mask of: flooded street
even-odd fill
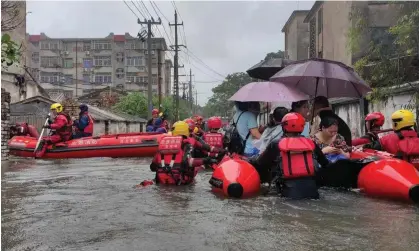
[[[419,208],[415,206],[366,198],[356,193],[321,189],[321,201],[292,201],[272,196],[266,196],[245,200],[236,200],[220,198],[211,193],[208,181],[211,174],[205,171],[199,174],[194,185],[185,187],[161,187],[151,186],[135,190],[133,186],[153,176],[148,165],[151,159],[96,159],[58,161],[23,159],[2,164],[2,250],[142,250],[146,251],[163,250],[200,250],[299,250],[368,250],[419,251]]]

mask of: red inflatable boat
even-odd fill
[[[152,157],[157,151],[159,141],[167,134],[147,133],[129,133],[125,134],[119,134],[90,137],[81,138],[68,141],[49,146],[46,152],[42,158],[49,159],[76,158],[107,157]],[[11,156],[12,155],[23,157],[35,157],[34,149],[38,139],[24,136],[16,136],[8,141]]]

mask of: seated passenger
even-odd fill
[[[88,112],[88,106],[82,103],[79,107],[80,111],[79,115],[79,119],[75,120],[74,119],[73,125],[75,129],[75,133],[74,133],[72,138],[74,139],[86,137],[90,137],[93,135],[94,121],[93,119]]]
[[[162,118],[157,118],[154,123],[154,131],[158,133],[167,133],[167,130],[166,130],[164,122]]]
[[[329,165],[328,161],[320,149],[312,140],[301,135],[305,127],[305,120],[300,113],[287,113],[282,120],[282,128],[284,132],[284,136],[278,141],[271,142],[263,153],[255,159],[249,159],[250,163],[255,166],[261,176],[261,182],[275,182],[280,193],[284,196],[295,199],[310,198],[319,198],[315,177],[316,170],[314,158],[316,158],[318,163],[323,166]],[[275,166],[279,168],[271,174],[275,177],[273,180],[269,177],[271,173],[270,168]]]
[[[394,112],[391,117],[392,121],[392,125],[394,133],[389,134],[382,137],[377,141],[366,147],[372,148],[376,150],[385,151],[389,153],[393,154],[397,157],[407,161],[419,168],[419,138],[418,133],[415,129],[416,124],[414,116],[412,112],[407,110],[399,110]]]
[[[53,130],[51,136],[43,137],[39,146],[36,150],[36,158],[42,157],[45,153],[48,145],[67,141],[71,139],[72,133],[72,126],[73,124],[69,115],[63,112],[63,106],[58,103],[53,103],[50,108],[54,117],[55,115],[54,121],[48,120],[49,125],[43,127]]]
[[[374,142],[378,140],[378,134],[377,132],[381,130],[381,126],[383,126],[385,121],[385,118],[383,114],[379,112],[375,112],[368,114],[365,118],[365,130],[366,134],[363,136],[359,138],[355,139],[352,140],[352,146],[357,146],[367,144]]]
[[[334,117],[322,117],[319,127],[319,131],[314,135],[312,137],[313,141],[319,146],[322,151],[326,156],[330,162],[335,162],[340,159],[349,159],[350,155],[351,148],[347,145],[344,138],[338,132],[338,127],[339,121]]]
[[[260,144],[259,148],[259,152],[263,152],[270,143],[279,139],[282,138],[283,134],[281,123],[282,120],[284,116],[288,113],[288,109],[284,107],[278,107],[273,110],[273,111],[271,119],[269,122],[267,127],[262,134],[261,138],[259,140],[255,140],[254,145],[256,147]]]
[[[196,167],[217,162],[217,161],[211,158],[193,158],[192,155],[194,142],[189,137],[189,126],[183,121],[179,121],[174,124],[171,136],[164,137],[160,142],[158,152],[150,165],[150,169],[154,172],[156,172],[156,176],[155,180],[156,184],[162,184],[181,185],[190,184],[194,179],[197,173]]]

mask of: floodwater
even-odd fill
[[[164,187],[150,186],[138,189],[132,187],[153,176],[148,167],[149,159],[120,159],[99,158],[82,160],[45,160],[21,159],[2,164],[2,250],[139,250],[144,251],[167,250],[179,251],[240,250],[282,250],[305,251],[344,250],[419,251],[419,208],[415,206],[367,198],[353,192],[341,192],[333,190],[321,190],[321,200],[293,201],[273,196],[261,196],[248,200],[224,199],[211,193],[208,181],[211,174],[205,171],[199,174],[194,185],[183,187]]]

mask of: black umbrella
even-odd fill
[[[269,81],[270,77],[271,77],[276,73],[281,70],[290,63],[294,61],[286,59],[278,58],[270,58],[272,59],[263,60],[259,63],[255,65],[248,70],[247,71],[248,75],[253,78]]]

